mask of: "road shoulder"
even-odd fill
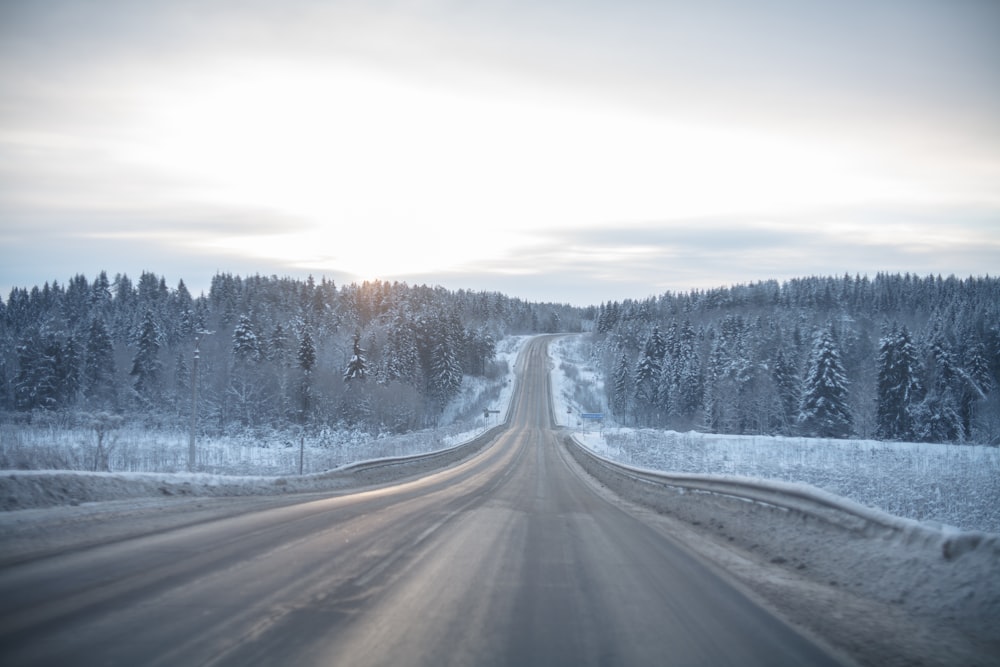
[[[992,642],[971,636],[947,620],[910,613],[903,605],[888,603],[851,590],[842,582],[819,578],[821,573],[811,571],[791,555],[787,557],[773,556],[757,544],[751,544],[740,538],[740,531],[728,531],[725,526],[732,521],[746,520],[746,516],[727,516],[723,507],[705,502],[701,517],[693,518],[689,510],[683,520],[651,502],[639,502],[624,498],[585,471],[562,444],[561,459],[597,494],[669,538],[707,564],[753,599],[849,664],[880,666],[927,665],[994,665],[999,646]]]

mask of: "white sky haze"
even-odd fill
[[[483,2],[147,2],[54,0],[0,3],[0,291],[86,274],[151,271],[200,291],[216,271],[334,278],[339,282],[374,278],[502,291],[526,298],[583,304],[769,278],[886,271],[995,276],[1000,261],[1000,4],[988,0],[843,2]]]

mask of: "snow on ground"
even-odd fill
[[[1000,533],[1000,449],[984,446],[760,436],[741,436],[626,428],[614,425],[607,414],[603,423],[578,418],[580,413],[604,412],[602,383],[585,357],[587,345],[580,337],[567,337],[549,347],[553,358],[552,383],[556,414],[562,424],[577,430],[578,440],[602,456],[634,466],[661,471],[729,475],[805,483],[901,517],[973,530]]]
[[[608,459],[653,470],[774,479],[808,484],[915,521],[900,521],[904,528],[892,531],[873,525],[858,531],[771,506],[713,494],[683,492],[637,483],[569,447],[575,461],[601,483],[593,486],[611,502],[634,503],[649,512],[650,525],[663,524],[663,530],[732,577],[792,623],[864,665],[995,665],[1000,651],[1000,535],[935,526],[934,522],[1000,534],[997,449],[982,447],[719,435],[621,428],[611,423],[580,419],[580,413],[606,412],[602,382],[586,358],[587,344],[578,337],[566,337],[550,345],[552,389],[557,419],[587,448]]]
[[[272,430],[247,432],[230,436],[197,439],[197,473],[186,473],[189,436],[184,432],[125,428],[112,432],[108,438],[110,472],[92,472],[96,446],[93,432],[85,428],[0,426],[0,459],[10,468],[36,468],[0,470],[0,511],[70,503],[160,496],[243,496],[266,495],[339,488],[347,482],[343,476],[325,474],[355,463],[435,452],[463,444],[506,418],[513,392],[515,359],[528,337],[506,337],[498,343],[497,362],[507,362],[507,376],[489,383],[479,378],[465,378],[458,397],[446,408],[441,427],[397,436],[373,437],[362,432],[325,429],[314,433]],[[485,422],[483,412],[485,408],[501,411]],[[301,445],[303,476],[298,476]]]

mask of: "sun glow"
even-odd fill
[[[300,223],[289,229],[277,225],[267,233],[235,234],[196,241],[206,249],[276,259],[301,268],[341,270],[361,277],[383,277],[446,270],[518,251],[532,231],[732,214],[776,214],[809,207],[845,205],[878,197],[884,185],[864,176],[860,158],[830,144],[793,142],[765,134],[692,124],[526,89],[459,94],[447,88],[421,87],[379,73],[342,67],[311,70],[258,62],[211,70],[142,93],[142,117],[118,159],[178,176],[193,183],[185,197],[246,210],[248,217],[271,215]]]

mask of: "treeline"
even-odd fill
[[[989,277],[965,279],[878,274],[874,279],[858,276],[804,278],[781,283],[771,281],[682,294],[668,293],[649,300],[602,303],[597,317],[595,357],[605,376],[608,405],[620,422],[644,426],[738,434],[775,434],[1000,444],[1000,281]]]
[[[0,408],[13,418],[28,419],[37,414],[107,412],[161,426],[184,426],[190,414],[196,379],[202,430],[222,431],[229,428],[303,424],[356,427],[376,432],[399,432],[434,424],[467,375],[500,376],[495,360],[496,343],[507,334],[580,330],[580,311],[569,306],[529,303],[497,293],[460,291],[379,281],[337,286],[334,282],[255,276],[215,275],[208,295],[192,296],[183,281],[169,289],[165,278],[146,272],[135,283],[126,275],[107,276],[104,271],[91,281],[79,274],[64,285],[54,282],[31,288],[15,288],[6,302],[0,302]]]

